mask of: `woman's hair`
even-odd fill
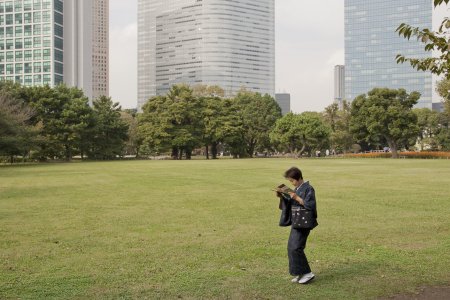
[[[287,170],[284,174],[284,177],[287,178],[291,178],[297,180],[303,179],[301,170],[299,168],[295,167],[291,167],[291,168]]]

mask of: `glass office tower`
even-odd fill
[[[274,0],[238,0],[234,1],[220,0],[159,0],[153,1],[139,0],[138,5],[138,109],[152,96],[165,94],[173,84],[184,83],[191,85],[200,84],[221,86],[227,95],[232,95],[243,87],[253,91],[274,95],[275,86],[274,45]]]
[[[54,85],[63,81],[63,4],[61,0],[22,0],[10,1],[0,0],[0,80],[8,80],[17,82],[26,86],[47,84]]]
[[[26,86],[39,85],[47,85],[54,86],[63,82],[70,86],[75,86],[84,90],[85,95],[90,98],[108,94],[108,27],[108,0],[0,0],[0,80],[14,81]]]
[[[395,31],[400,24],[404,23],[423,28],[432,28],[432,0],[400,0],[396,1],[388,0],[345,0],[345,91],[346,99],[352,100],[361,94],[366,93],[375,87],[404,88],[409,92],[418,91],[422,95],[417,107],[432,108],[432,75],[428,72],[419,72],[413,69],[408,63],[402,64],[397,64],[395,59],[398,53],[408,57],[421,58],[431,57],[431,52],[424,52],[424,45],[413,38],[409,41],[399,36]]]

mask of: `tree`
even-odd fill
[[[121,119],[121,108],[119,104],[112,101],[110,97],[102,96],[101,97],[93,101],[93,110],[95,118],[95,125],[92,146],[89,156],[95,159],[100,159],[104,160],[109,159],[114,159],[118,156],[123,155],[123,151],[125,144],[125,142],[128,138],[128,132],[129,126]]]
[[[436,90],[440,96],[444,99],[444,106],[445,112],[450,119],[450,79],[442,79],[437,83]]]
[[[142,140],[141,150],[145,154],[157,153],[164,152],[171,148],[173,159],[181,159],[185,153],[186,159],[191,159],[192,150],[202,145],[202,106],[199,98],[193,96],[193,92],[187,85],[174,85],[166,96],[157,96],[150,99],[143,107],[143,113],[139,119],[139,134]]]
[[[42,124],[40,135],[40,150],[36,154],[40,160],[44,160],[48,158],[63,158],[67,160],[71,159],[73,155],[80,153],[80,145],[85,144],[83,139],[89,136],[85,134],[87,128],[92,125],[92,111],[89,105],[87,97],[85,97],[82,90],[74,87],[70,88],[63,84],[53,88],[45,86],[24,87],[21,97],[24,101],[36,110],[36,116],[32,121]]]
[[[234,105],[238,109],[237,113],[241,120],[242,124],[242,137],[245,143],[246,155],[252,157],[256,150],[263,150],[269,146],[270,139],[269,134],[278,119],[282,117],[281,109],[275,100],[269,95],[264,95],[243,90],[241,90],[234,99]]]
[[[1,95],[0,96],[0,155],[5,155],[10,157],[10,162],[13,163],[15,155],[22,155],[24,158],[35,145],[37,132],[36,128],[30,125],[29,121],[34,114],[33,110],[21,101],[13,98],[6,93]]]
[[[195,97],[211,97],[215,98],[216,97],[222,98],[226,95],[225,94],[224,90],[219,86],[215,85],[204,85],[198,84],[200,85],[194,85],[192,88],[194,98]]]
[[[174,85],[166,96],[169,100],[170,121],[173,125],[170,133],[172,137],[172,142],[173,157],[177,153],[180,160],[185,152],[186,159],[191,159],[192,151],[197,147],[201,146],[202,130],[201,121],[202,123],[202,118],[201,114],[202,106],[199,97],[194,97],[193,92],[187,85]]]
[[[430,52],[434,52],[438,54],[437,57],[421,58],[423,59],[413,58],[407,58],[403,55],[400,54],[396,56],[397,63],[409,62],[412,67],[421,71],[430,71],[435,74],[439,75],[443,74],[445,78],[450,79],[450,34],[449,30],[450,26],[450,20],[447,16],[442,22],[438,30],[435,32],[429,29],[421,29],[417,27],[413,27],[404,23],[399,26],[396,31],[402,36],[408,40],[415,36],[420,41],[425,44],[425,51]],[[450,0],[434,0],[435,7],[444,3],[448,4]]]
[[[410,143],[411,139],[417,137],[419,130],[417,123],[417,117],[412,111],[413,106],[415,105],[420,97],[420,94],[416,92],[409,94],[403,89],[398,90],[375,88],[366,95],[364,94],[359,96],[352,102],[350,127],[352,132],[356,134],[365,141],[385,139],[389,145],[393,154],[393,158],[397,158],[399,146]]]
[[[413,109],[413,111],[417,117],[417,124],[419,128],[418,142],[420,146],[422,152],[427,144],[432,150],[437,150],[439,146],[437,139],[436,141],[436,136],[440,131],[439,117],[439,113],[431,110],[427,108],[423,108],[421,109]]]
[[[206,97],[201,97],[200,100],[202,104],[202,119],[203,135],[202,139],[205,146],[206,159],[209,159],[209,146],[211,146],[211,150],[212,158],[215,159],[217,158],[217,147],[220,142],[222,137],[220,133],[221,133],[222,122],[224,122],[224,115],[223,102],[221,98],[214,96],[208,96]]]
[[[271,131],[270,136],[271,142],[277,145],[278,149],[283,149],[300,157],[305,151],[311,152],[314,150],[321,150],[328,146],[331,129],[324,121],[322,116],[318,113],[314,112],[305,112],[301,114],[288,113],[276,122],[274,129]]]
[[[132,112],[129,110],[125,110],[121,112],[121,118],[124,123],[128,125],[128,131],[127,133],[128,139],[126,142],[125,149],[125,153],[128,155],[134,155],[137,157],[139,156],[140,138],[139,140],[138,129],[138,121],[136,115],[136,113]]]
[[[342,109],[339,109],[338,103],[334,103],[325,108],[324,115],[324,119],[331,129],[330,144],[332,149],[339,151],[345,152],[351,149],[351,147],[354,143],[353,135],[350,131],[350,105],[347,101],[343,101]]]

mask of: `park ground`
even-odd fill
[[[366,299],[413,293],[421,287],[445,287],[450,285],[450,160],[332,159],[247,159],[249,160],[132,161],[92,163],[45,164],[22,166],[0,166],[0,299],[143,299],[200,299]],[[293,165],[299,166],[316,190],[320,225],[310,235],[306,252],[317,279],[307,286],[291,284],[287,268],[286,245],[289,231],[278,226],[279,213],[277,200],[270,189],[285,181],[281,173]]]

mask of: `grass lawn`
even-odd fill
[[[450,285],[450,160],[317,159],[301,160],[273,159],[186,161],[137,161],[33,165],[29,166],[0,167],[0,298],[45,299],[51,298],[76,299],[182,298],[187,299],[366,299],[413,291],[417,287]],[[288,272],[286,247],[289,230],[278,226],[278,201],[269,189],[285,181],[280,174],[293,165],[299,166],[316,190],[320,225],[310,235],[306,252],[316,276],[314,283],[305,286],[291,284]]]

